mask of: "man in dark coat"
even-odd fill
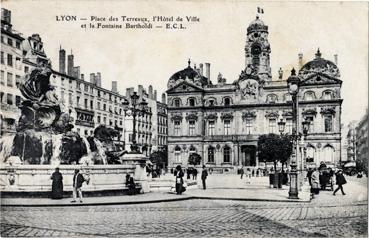
[[[183,179],[184,173],[180,165],[179,164],[176,168],[175,177],[176,175],[176,182],[175,180],[176,184],[175,185],[176,189],[176,193],[179,194],[183,194],[181,193],[185,191],[185,188],[183,186]]]
[[[203,188],[205,191],[206,187],[206,179],[208,175],[207,169],[206,168],[204,164],[203,167],[203,168],[201,176]]]
[[[333,195],[335,195],[335,193],[339,190],[341,190],[342,194],[345,195],[342,185],[347,183],[347,182],[342,172],[342,170],[339,170],[336,174],[336,183],[338,186],[336,190],[334,191]]]
[[[77,195],[77,193],[81,203],[83,202],[82,199],[83,198],[82,193],[82,185],[85,180],[83,176],[80,172],[79,169],[75,169],[75,172],[73,178],[73,200],[70,202],[76,202]]]
[[[62,199],[63,197],[63,177],[61,173],[59,172],[59,168],[56,168],[54,173],[53,173],[51,177],[52,183],[52,187],[51,198],[54,199]]]

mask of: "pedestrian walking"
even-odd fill
[[[185,187],[184,189],[183,184],[184,171],[183,173],[182,169],[180,165],[177,165],[175,174],[176,178],[176,183],[175,185],[176,189],[176,193],[179,194],[183,194],[181,193],[185,191]]]
[[[313,172],[312,168],[309,168],[307,173],[307,177],[309,182],[310,187],[312,185],[311,181],[311,177]]]
[[[251,177],[251,172],[250,168],[247,168],[245,172],[245,175],[246,183],[250,183]]]
[[[203,168],[201,176],[203,188],[205,191],[206,187],[206,181],[208,174],[208,172],[205,165],[203,165]]]
[[[85,180],[83,176],[80,172],[79,169],[75,169],[75,172],[73,178],[73,200],[70,202],[76,202],[77,194],[80,200],[80,203],[82,203],[83,196],[82,195],[82,185]]]
[[[333,193],[334,196],[335,194],[338,190],[341,190],[342,194],[343,195],[347,195],[344,193],[343,186],[343,185],[347,183],[347,182],[342,172],[342,170],[339,170],[336,174],[336,183],[338,186],[334,192]]]
[[[311,193],[314,194],[319,194],[320,185],[319,182],[319,177],[320,173],[319,172],[315,167],[311,176]]]
[[[192,170],[193,169],[189,167],[187,170],[187,180],[189,180],[191,175]]]
[[[193,180],[197,180],[197,176],[198,172],[196,168],[194,168],[193,172],[192,176],[193,174]]]
[[[244,174],[244,170],[243,165],[240,169],[241,178],[240,176],[241,180],[242,179]]]
[[[63,197],[63,177],[61,173],[59,172],[59,168],[56,168],[54,173],[53,171],[53,173],[50,178],[52,181],[52,187],[51,198],[54,199],[62,199]]]

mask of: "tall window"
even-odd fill
[[[246,127],[245,125],[246,133],[247,134],[252,134],[253,122],[251,118],[246,118],[245,123],[246,121]]]
[[[93,101],[91,99],[90,104],[90,109],[93,110]]]
[[[269,133],[276,133],[276,118],[270,118],[269,121]]]
[[[97,116],[97,123],[100,123],[101,121],[101,116]]]
[[[16,101],[16,105],[19,106],[21,102],[21,97],[16,95],[15,97]]]
[[[328,145],[323,148],[323,157],[325,162],[333,162],[335,161],[334,156],[334,148],[329,145]]]
[[[180,100],[179,99],[175,99],[174,102],[174,106],[176,107],[180,107]]]
[[[230,163],[231,153],[231,149],[227,146],[225,146],[223,151],[223,155],[224,159],[223,161],[226,163]]]
[[[208,148],[208,162],[210,163],[214,163],[214,147],[210,146]]]
[[[65,92],[63,91],[61,91],[61,102],[64,103],[64,102],[65,98],[64,100],[65,94]]]
[[[13,87],[11,86],[13,86],[13,74],[8,72],[7,75],[7,86]]]
[[[78,96],[76,97],[77,101],[77,107],[81,106],[80,105],[80,97]]]
[[[84,102],[84,106],[87,110],[88,106],[88,99],[85,99]]]
[[[286,133],[291,134],[292,134],[292,130],[293,126],[292,122],[292,118],[286,118],[285,131]]]
[[[103,104],[103,110],[106,111],[106,104]]]
[[[72,93],[69,93],[68,96],[69,100],[69,104],[72,105],[73,103],[73,97]]]
[[[326,115],[325,114],[324,119],[325,132],[332,132],[333,130],[333,116],[331,115]]]
[[[310,116],[306,116],[306,120],[310,122],[309,127],[309,131],[307,132],[312,133],[314,132],[314,116],[310,115],[312,116],[308,115]]]
[[[224,120],[224,135],[229,135],[230,133],[230,120]]]
[[[229,106],[230,104],[230,98],[225,98],[224,100],[224,104],[225,106]]]
[[[181,130],[180,125],[180,121],[174,121],[174,135],[180,135],[180,128]]]
[[[194,120],[190,120],[189,123],[189,135],[191,136],[195,135],[195,121]]]
[[[333,98],[333,95],[331,91],[325,91],[323,94],[323,99],[325,100],[329,100]]]
[[[5,84],[5,73],[2,69],[1,71],[1,77],[0,80],[1,78],[0,82],[2,86],[3,85]]]
[[[7,57],[7,65],[12,67],[13,65],[13,58],[11,54],[8,54]]]
[[[306,92],[304,96],[304,98],[306,101],[310,101],[315,99],[315,95],[314,92]]]
[[[1,51],[1,64],[4,64],[4,52]]]
[[[181,162],[181,150],[179,146],[176,146],[175,151],[174,155],[175,153],[175,162],[179,162],[177,163]]]
[[[215,133],[215,121],[211,120],[212,121],[208,121],[208,135],[214,135]]]
[[[13,95],[8,93],[7,96],[7,104],[12,105],[13,105]]]
[[[20,75],[16,75],[15,77],[16,81],[16,85],[18,88],[19,83],[20,85],[21,80],[21,76]]]

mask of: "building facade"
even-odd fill
[[[239,78],[229,84],[220,73],[214,84],[210,78],[210,63],[192,67],[190,60],[186,68],[173,74],[168,81],[168,149],[169,167],[174,167],[179,164],[186,167],[190,153],[198,153],[202,158],[202,163],[210,167],[219,168],[233,168],[241,165],[254,168],[264,166],[263,162],[258,160],[257,147],[258,137],[263,134],[279,133],[277,124],[281,119],[287,123],[284,133],[292,133],[292,104],[287,85],[287,77],[282,76],[284,70],[280,69],[278,78],[272,79],[271,73],[270,60],[271,47],[268,41],[268,27],[258,16],[247,28],[245,51],[245,67],[241,72]],[[318,49],[315,59],[301,65],[298,75],[301,81],[298,98],[299,104],[299,117],[310,121],[310,130],[305,141],[304,159],[308,163],[318,165],[322,162],[339,163],[341,156],[341,107],[342,101],[340,93],[342,83],[339,70],[335,63],[323,58]],[[298,132],[302,132],[301,119]],[[301,63],[302,55],[298,54]]]
[[[369,155],[368,150],[368,146],[369,142],[368,137],[368,118],[369,120],[368,113],[368,109],[365,114],[362,118],[357,124],[356,131],[356,159],[364,164],[366,164],[366,170],[367,168]]]

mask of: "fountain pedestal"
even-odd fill
[[[122,164],[129,165],[135,165],[135,169],[134,178],[136,182],[141,184],[142,188],[142,193],[145,193],[150,192],[150,188],[148,179],[146,171],[146,162],[148,159],[145,155],[137,153],[127,153],[121,157]]]

